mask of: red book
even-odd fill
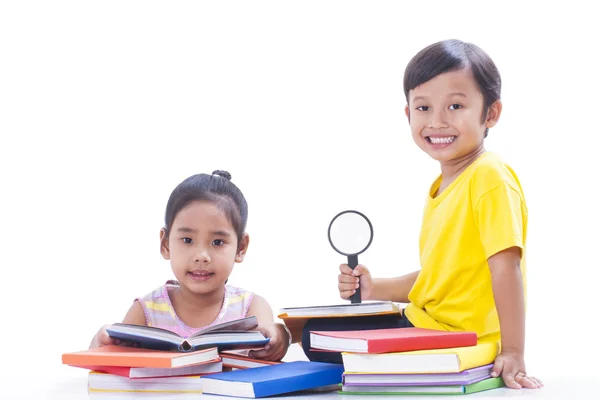
[[[383,329],[356,331],[311,331],[310,335],[311,347],[316,350],[348,352],[357,353],[385,353],[463,347],[475,346],[477,342],[477,334],[472,332],[443,331],[419,328],[394,328],[392,329]]]
[[[186,367],[168,368],[143,368],[133,367],[111,366],[76,366],[94,371],[112,375],[118,375],[124,377],[133,379],[144,378],[158,378],[186,376],[196,376],[222,372],[222,362],[217,359],[206,363],[191,365]]]

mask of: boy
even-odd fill
[[[542,386],[541,381],[526,374],[524,359],[525,321],[525,250],[527,231],[527,209],[521,185],[515,173],[494,154],[484,151],[484,141],[489,129],[497,123],[502,110],[500,99],[501,80],[498,70],[488,55],[477,46],[456,40],[446,40],[429,46],[418,53],[408,64],[404,78],[404,87],[407,104],[405,108],[414,141],[424,152],[441,164],[441,174],[431,187],[424,212],[420,237],[421,270],[398,278],[378,279],[372,278],[367,268],[361,265],[352,270],[346,265],[341,265],[338,286],[341,298],[348,299],[360,284],[362,300],[386,300],[409,303],[401,319],[391,323],[362,323],[357,319],[343,327],[341,322],[310,320],[303,333],[307,336],[309,330],[341,330],[415,326],[429,329],[476,332],[480,341],[501,341],[501,351],[496,359],[492,375],[501,376],[509,388],[537,388]],[[303,339],[308,358],[327,357],[309,351]]]

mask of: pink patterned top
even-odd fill
[[[145,316],[147,325],[164,329],[177,333],[183,337],[187,337],[204,328],[194,328],[190,327],[180,320],[175,311],[169,296],[169,291],[179,287],[179,282],[171,280],[144,297],[135,299],[141,303]],[[254,295],[254,293],[243,289],[225,285],[225,294],[222,307],[217,317],[209,326],[242,318],[246,316]]]

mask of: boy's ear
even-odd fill
[[[485,126],[486,128],[490,128],[494,126],[498,121],[500,117],[502,110],[502,104],[500,100],[496,100],[488,109],[488,110],[485,122]]]
[[[235,262],[240,263],[243,261],[249,245],[249,235],[246,233],[244,233],[239,243],[237,253],[236,252]]]
[[[408,120],[410,124],[410,113],[408,103],[405,107],[405,113],[408,119]]]
[[[170,254],[168,236],[167,232],[165,228],[161,228],[160,233],[160,252],[162,256],[165,260],[169,260],[170,258]]]

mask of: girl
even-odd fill
[[[272,310],[265,299],[249,291],[226,284],[235,264],[243,261],[249,245],[249,237],[245,230],[248,212],[246,200],[240,190],[230,181],[231,175],[225,171],[214,171],[212,175],[200,174],[189,177],[175,188],[167,203],[164,227],[160,231],[160,249],[162,257],[170,262],[176,281],[170,281],[141,298],[136,299],[123,319],[123,323],[153,326],[169,330],[186,337],[204,327],[249,316],[256,316],[259,323],[259,329],[271,342],[263,349],[250,352],[251,356],[272,361],[281,360],[289,347],[291,336],[284,325],[275,323]],[[116,343],[107,334],[104,326],[93,339],[90,348]]]

